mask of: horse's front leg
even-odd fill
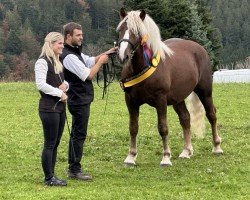
[[[127,103],[127,105],[129,113],[129,122],[130,140],[130,146],[129,153],[127,157],[124,162],[125,165],[133,166],[136,165],[135,160],[136,162],[137,150],[137,144],[136,139],[138,132],[138,128],[139,110],[139,106],[133,106],[133,107]]]
[[[172,164],[170,160],[171,156],[171,154],[170,150],[168,146],[168,131],[166,115],[167,113],[167,108],[165,104],[164,105],[156,107],[158,119],[158,129],[159,133],[162,138],[163,146],[163,157],[161,162],[160,163],[161,166],[171,166]]]

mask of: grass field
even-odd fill
[[[39,95],[33,83],[0,83],[0,170],[0,199],[98,199],[102,200],[131,199],[181,199],[185,200],[202,199],[250,199],[250,88],[250,84],[226,84],[214,85],[214,101],[217,108],[219,133],[223,140],[222,147],[225,153],[220,156],[216,156],[211,153],[212,145],[210,128],[207,123],[206,134],[204,139],[193,138],[194,156],[189,160],[184,160],[177,158],[183,147],[182,131],[176,115],[171,107],[168,109],[169,141],[172,152],[172,160],[173,166],[168,168],[161,168],[159,164],[161,160],[162,144],[156,128],[156,114],[153,108],[146,105],[141,107],[140,116],[140,126],[138,138],[138,148],[137,167],[124,167],[123,162],[128,152],[129,137],[128,128],[128,115],[124,100],[123,92],[120,88],[118,83],[114,83],[110,86],[107,102],[101,99],[102,90],[95,86],[95,98],[91,108],[91,115],[88,135],[85,146],[85,155],[82,163],[86,172],[91,173],[95,179],[91,182],[82,182],[68,179],[68,186],[63,188],[47,187],[43,186],[43,175],[40,158],[43,142],[42,129],[37,110]],[[69,135],[66,127],[59,149],[56,170],[58,176],[67,179],[67,147]]]

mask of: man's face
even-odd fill
[[[73,30],[73,35],[71,36],[70,34],[69,38],[70,36],[71,45],[74,46],[81,46],[83,38],[83,35],[82,30],[76,29]]]

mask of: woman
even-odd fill
[[[63,67],[59,59],[59,55],[61,54],[64,47],[64,38],[60,33],[56,32],[51,32],[46,36],[45,40],[40,57],[35,64],[35,79],[36,85],[41,95],[39,103],[39,115],[42,122],[44,135],[44,145],[42,153],[42,166],[44,173],[45,177],[44,184],[50,186],[66,186],[67,182],[56,177],[54,172],[57,154],[57,148],[60,142],[64,127],[65,123],[65,103],[67,99],[66,92],[68,88],[68,83],[64,80],[63,71]]]

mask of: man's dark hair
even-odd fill
[[[71,22],[67,23],[67,24],[63,26],[64,37],[66,40],[67,34],[70,34],[72,37],[73,33],[73,32],[75,29],[82,30],[82,29],[81,25],[74,22]]]

